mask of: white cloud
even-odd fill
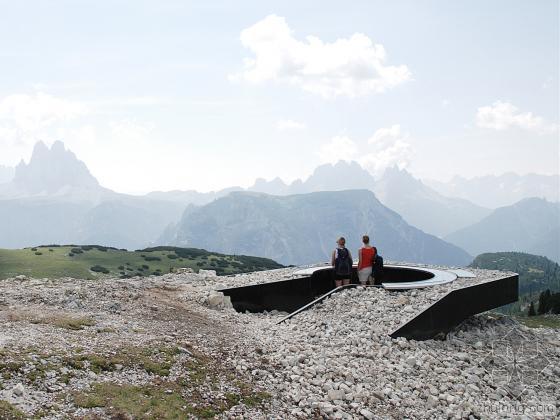
[[[110,123],[111,131],[111,136],[115,141],[132,146],[136,143],[145,141],[150,139],[150,136],[155,127],[155,123],[143,123],[132,120],[125,119],[120,121]]]
[[[349,161],[355,158],[357,151],[356,144],[346,136],[337,136],[332,138],[329,142],[321,147],[319,154],[320,158],[323,163],[335,163],[341,160],[345,160]]]
[[[386,64],[386,53],[382,44],[375,44],[368,36],[358,33],[353,34],[350,38],[340,38],[331,43],[325,42],[314,36],[307,36],[304,41],[296,39],[283,17],[270,15],[242,31],[240,38],[243,45],[254,53],[254,58],[244,59],[245,68],[243,72],[230,77],[235,80],[243,80],[253,83],[260,83],[269,81],[287,83],[324,97],[345,96],[354,97],[372,93],[379,93],[399,85],[411,79],[411,73],[406,65],[392,66]]]
[[[477,111],[476,120],[477,125],[482,128],[487,128],[501,131],[516,127],[522,129],[535,132],[541,134],[549,133],[555,131],[557,127],[553,124],[549,124],[541,117],[535,115],[531,112],[522,113],[517,107],[508,102],[498,101],[489,106],[479,107]]]
[[[390,127],[378,129],[368,141],[369,147],[369,151],[361,156],[358,161],[362,166],[376,176],[381,174],[387,167],[396,166],[400,168],[406,168],[410,163],[412,151],[409,141],[409,134],[401,131],[400,125],[396,124]]]
[[[55,132],[61,124],[66,124],[87,114],[89,110],[84,104],[39,92],[34,94],[14,94],[0,98],[0,145],[2,149],[2,159],[5,164],[14,164],[29,152],[34,144],[39,140],[43,140],[49,142],[57,139]]]
[[[333,138],[321,148],[320,155],[322,163],[335,163],[341,160],[355,160],[364,168],[374,175],[379,177],[386,168],[393,166],[397,166],[402,169],[408,166],[411,160],[412,154],[412,150],[409,140],[409,134],[401,131],[401,126],[397,124],[390,127],[378,129],[367,142],[367,146],[363,147],[359,147],[356,143],[346,136],[339,136]]]
[[[5,120],[9,121],[20,130],[27,132],[34,132],[51,125],[56,122],[67,121],[87,113],[87,108],[82,104],[53,96],[39,92],[34,95],[20,94],[9,95],[0,101],[0,120]]]
[[[277,122],[276,126],[277,130],[281,131],[294,130],[301,130],[306,128],[306,124],[296,121],[288,119],[282,119]]]

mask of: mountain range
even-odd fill
[[[184,204],[116,193],[99,185],[98,181],[91,174],[85,164],[80,160],[60,142],[55,142],[50,149],[42,142],[38,142],[35,146],[29,163],[21,162],[16,168],[14,177],[10,182],[0,185],[0,247],[15,248],[51,243],[95,243],[122,248],[139,248],[153,242],[169,224],[176,221],[181,215],[184,209]]]
[[[181,220],[174,229],[169,229],[159,241],[179,246],[199,247],[228,252],[268,257],[282,263],[305,264],[328,260],[338,237],[344,234],[348,241],[348,247],[356,253],[362,235],[368,232],[384,257],[393,260],[458,265],[468,264],[472,259],[465,251],[438,238],[409,225],[399,215],[382,204],[370,190],[344,190],[281,196],[247,192],[235,192],[201,207],[191,207],[186,210]]]
[[[511,251],[520,251],[547,257],[553,261],[560,262],[560,204],[549,202],[545,199],[535,198],[524,199],[513,205],[499,208],[477,223],[446,236],[446,240],[463,248],[473,255],[490,252]]]
[[[9,182],[0,183],[0,246],[13,248],[49,243],[99,243],[120,248],[140,248],[160,242],[177,243],[196,240],[196,246],[215,245],[217,249],[235,253],[254,242],[256,255],[274,256],[285,263],[323,259],[325,250],[330,249],[334,235],[356,235],[355,240],[367,231],[387,242],[388,257],[395,259],[456,264],[465,261],[467,253],[455,248],[461,247],[473,255],[483,249],[469,233],[482,223],[479,234],[492,232],[492,226],[499,226],[500,216],[492,216],[498,211],[475,204],[465,199],[445,196],[403,169],[390,168],[379,178],[375,178],[357,163],[344,161],[318,166],[309,178],[288,184],[277,178],[270,181],[259,179],[249,188],[234,187],[207,193],[187,191],[153,192],[143,196],[121,194],[102,187],[84,164],[59,141],[49,147],[39,141],[28,164],[22,161],[15,169],[3,168],[0,172]],[[524,250],[556,259],[558,244],[558,230],[555,224],[534,227],[530,249],[519,249],[519,242],[505,240],[499,250],[507,251]],[[537,208],[522,206],[517,209],[522,219],[531,219],[546,224],[548,219],[541,217]],[[316,232],[314,244],[297,233],[305,230],[305,223],[298,213],[304,211]],[[214,238],[203,238],[203,232],[192,224],[198,218],[204,222],[207,230],[223,237],[221,241],[209,242]],[[217,208],[224,213],[223,218],[239,224],[236,236],[232,237],[234,229],[223,225],[218,214],[211,212]],[[329,224],[337,214],[346,214],[351,223],[340,225],[340,232]],[[243,234],[243,222],[247,227],[260,226],[253,239]],[[303,247],[294,255],[286,245],[300,242]],[[215,216],[215,227],[201,216],[206,211]],[[315,192],[328,192],[333,203]],[[528,180],[522,194],[531,194]],[[434,257],[434,249],[441,253],[443,261]],[[392,227],[384,234],[382,224]],[[282,250],[278,255],[269,246]],[[262,237],[277,245],[267,245]],[[259,249],[260,245],[267,249],[264,255]],[[223,203],[235,206],[227,210]],[[298,226],[297,232],[292,230],[291,225]],[[507,223],[499,229],[509,229]],[[274,231],[277,241],[270,236]],[[232,209],[240,209],[237,215]]]
[[[300,194],[321,191],[338,191],[352,189],[363,189],[373,191],[377,197],[383,204],[399,213],[407,222],[425,231],[439,236],[443,236],[480,220],[492,211],[463,199],[445,197],[411,175],[407,170],[394,167],[388,168],[380,178],[376,179],[356,162],[339,161],[335,164],[327,164],[317,167],[310,177],[304,181],[298,180],[288,185],[278,178],[268,182],[259,178],[248,191],[262,192],[274,195]]]

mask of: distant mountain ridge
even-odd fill
[[[393,167],[386,170],[380,179],[376,179],[366,170],[356,162],[339,161],[335,164],[325,164],[317,167],[310,177],[303,181],[298,179],[291,184],[286,184],[278,178],[268,182],[260,178],[248,190],[275,195],[284,195],[317,192],[322,191],[336,191],[356,189],[361,189],[373,191],[381,202],[404,217],[409,223],[429,233],[442,236],[474,223],[489,214],[491,210],[473,204],[463,199],[445,197],[415,178],[406,170]]]
[[[533,174],[521,175],[513,173],[506,173],[501,175],[490,175],[468,179],[458,176],[454,177],[450,182],[426,181],[427,184],[442,194],[451,197],[457,197],[465,199],[484,207],[495,208],[511,205],[525,198],[536,197],[543,198],[557,203],[560,199],[560,175],[547,175]]]
[[[333,164],[325,164],[318,166],[308,178],[304,180],[299,179],[289,184],[284,183],[280,178],[276,178],[270,181],[258,178],[253,186],[249,187],[247,191],[260,192],[273,195],[286,195],[301,194],[322,191],[336,191],[356,189],[371,189],[375,183],[375,179],[371,174],[355,161],[347,161],[341,160]]]
[[[160,236],[165,227],[179,218],[185,208],[183,204],[121,194],[102,187],[89,171],[86,165],[71,152],[65,148],[63,142],[54,142],[50,149],[43,142],[38,142],[35,146],[29,163],[22,162],[16,167],[14,179],[9,183],[0,185],[0,247],[18,248],[46,243],[89,243],[98,242],[109,246],[135,248],[147,246]]]
[[[560,262],[560,209],[560,203],[554,203],[538,198],[528,198],[521,201],[511,206],[507,206],[496,209],[488,216],[477,223],[446,236],[444,239],[459,246],[474,255],[491,252],[514,251],[526,252],[532,254],[542,255],[556,262]]]
[[[66,149],[63,143],[56,140],[49,149],[43,142],[39,141],[35,145],[29,163],[22,161],[16,166],[12,180],[8,183],[0,185],[0,199],[7,199],[42,197],[51,198],[55,197],[71,201],[87,201],[98,203],[103,200],[113,198],[119,194],[101,186],[97,180],[90,172],[85,163],[78,159],[72,151]]]
[[[373,190],[381,202],[401,215],[411,224],[429,233],[442,236],[477,222],[489,214],[491,210],[476,205],[466,200],[454,198],[445,197],[415,178],[407,170],[395,167],[387,169],[381,178],[374,185]]]
[[[202,207],[192,207],[187,209],[180,222],[161,239],[160,243],[181,246],[194,246],[225,252],[243,253],[271,258],[282,263],[291,264],[305,264],[328,260],[337,238],[342,235],[346,236],[351,250],[355,254],[362,234],[369,233],[386,259],[416,262],[456,265],[466,265],[473,259],[461,249],[409,225],[396,213],[380,203],[370,190],[345,190],[282,196],[274,196],[261,193],[237,192],[216,200]]]
[[[42,142],[38,141],[35,146],[29,164],[22,161],[15,167],[15,175],[12,181],[15,185],[30,195],[37,194],[56,194],[62,188],[69,186],[91,188],[95,188],[99,187],[98,181],[92,176],[87,167],[83,162],[77,159],[74,153],[66,149],[63,143],[59,141],[54,142],[50,149]]]
[[[143,196],[121,194],[102,187],[83,162],[60,142],[55,142],[50,148],[40,141],[35,146],[29,163],[22,162],[15,168],[11,168],[12,181],[0,184],[0,246],[17,248],[45,243],[99,243],[120,248],[139,248],[153,245],[159,237],[173,237],[179,218],[188,216],[195,218],[201,207],[228,196],[231,192],[248,191],[238,186],[207,193],[192,191],[153,192]],[[390,167],[381,178],[376,179],[356,162],[341,161],[335,164],[320,165],[306,180],[297,180],[288,184],[277,178],[270,181],[259,179],[247,190],[280,196],[305,195],[320,191],[340,191],[360,189],[365,197],[370,197],[372,190],[382,203],[402,216],[405,222],[426,232],[445,237],[476,225],[489,214],[489,210],[462,199],[443,196],[405,170]],[[553,222],[550,229],[541,232],[533,238],[530,249],[496,247],[496,250],[515,250],[531,252],[557,260],[559,252],[558,230]],[[351,215],[360,212],[361,198],[351,195],[352,200],[341,207]],[[459,246],[464,243],[474,255],[485,248],[472,245],[470,240],[463,241],[458,236],[448,236]],[[527,219],[541,219],[540,211],[536,208],[523,215]],[[483,233],[492,232],[495,225],[501,222],[500,217],[492,219]],[[325,204],[326,209],[334,210],[332,205]],[[4,171],[10,176],[10,168]],[[406,252],[404,256],[414,255]]]

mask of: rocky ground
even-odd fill
[[[384,418],[485,418],[522,416],[552,418],[560,412],[560,330],[528,329],[509,318],[491,314],[476,315],[440,340],[414,341],[390,338],[387,334],[453,288],[501,277],[503,273],[476,270],[477,279],[460,279],[452,283],[421,290],[391,292],[375,288],[357,288],[343,291],[284,323],[277,323],[285,313],[237,314],[216,290],[228,286],[290,278],[295,270],[286,269],[229,277],[216,277],[209,273],[182,273],[148,278],[88,280],[70,279],[29,279],[22,277],[0,281],[0,418],[94,419],[161,418]],[[523,363],[526,380],[523,391],[506,387],[508,368],[495,352],[512,337],[513,331],[526,354],[536,355]]]

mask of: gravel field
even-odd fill
[[[71,279],[30,279],[22,277],[0,281],[0,400],[0,418],[40,417],[50,419],[75,418],[246,418],[507,418],[518,417],[553,418],[560,412],[560,330],[527,328],[507,317],[484,313],[466,321],[441,340],[416,341],[390,338],[388,334],[455,287],[500,278],[508,273],[472,269],[477,277],[430,288],[398,292],[359,287],[342,291],[286,322],[278,324],[284,313],[237,314],[216,289],[227,287],[291,278],[295,269],[290,268],[221,278],[208,273],[185,273],[146,278],[89,280]],[[522,343],[531,360],[524,362],[525,387],[505,389],[508,367],[497,352],[503,343]]]

